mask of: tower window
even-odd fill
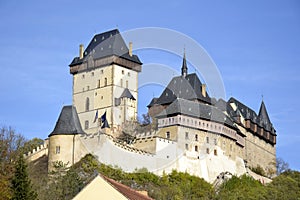
[[[217,145],[217,139],[215,137],[214,142],[214,144]]]
[[[209,154],[209,148],[206,148],[206,153]]]
[[[166,138],[169,139],[170,139],[170,132],[168,132],[170,131],[166,132]]]
[[[105,78],[104,81],[104,85],[107,86],[107,78]]]
[[[128,80],[126,80],[126,88],[128,88]]]
[[[122,70],[122,74],[124,74],[124,70]]]
[[[97,87],[100,88],[100,80],[98,80],[98,84]]]
[[[130,76],[130,72],[128,72],[128,76]]]
[[[55,154],[56,152],[56,154],[60,154],[60,146],[56,146]]]
[[[188,150],[188,144],[185,144],[185,149]]]
[[[85,129],[88,129],[89,127],[89,121],[87,119],[85,122]]]
[[[198,152],[198,146],[196,144],[195,149],[195,151]]]
[[[84,73],[82,76],[82,79],[86,78],[85,77]]]
[[[198,135],[196,133],[195,137],[195,141],[198,141]]]
[[[189,133],[187,131],[185,134],[185,139],[189,139]]]
[[[86,98],[85,109],[87,111],[89,111],[90,101],[89,103],[89,98]]]
[[[206,137],[206,143],[209,143],[209,137]]]
[[[218,150],[214,149],[214,155],[217,156],[217,151]]]
[[[101,74],[105,73],[103,72],[105,71],[101,70]]]
[[[94,72],[93,73],[92,71],[91,76],[94,76]]]

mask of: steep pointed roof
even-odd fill
[[[264,103],[264,101],[262,101],[259,112],[258,117],[260,120],[261,121],[265,124],[271,124],[271,122],[268,115],[266,107]]]
[[[184,77],[188,74],[188,70],[186,60],[186,56],[185,51],[184,49],[184,53],[182,66],[181,70],[183,78]]]
[[[89,56],[92,56],[94,60],[95,59],[103,58],[109,56],[114,55],[119,56],[126,59],[134,62],[140,64],[142,64],[138,57],[139,56],[134,55],[130,56],[129,54],[129,50],[127,46],[118,29],[114,29],[106,32],[95,35],[87,47],[84,51],[82,60],[79,57],[75,57],[69,66],[71,66],[76,65],[88,60]]]
[[[120,98],[124,98],[124,97],[134,100],[136,100],[132,94],[129,90],[128,88],[125,88],[123,92],[120,97]]]
[[[54,130],[50,133],[48,137],[55,135],[67,135],[84,134],[84,132],[82,129],[77,112],[75,107],[70,105],[68,106],[64,106],[56,123]]]

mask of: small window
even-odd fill
[[[60,146],[56,146],[55,154],[56,152],[56,154],[60,154]]]
[[[214,142],[214,144],[217,145],[217,139],[215,137]]]
[[[185,134],[185,139],[189,139],[189,133],[187,131]]]
[[[209,137],[206,137],[206,143],[209,143]]]
[[[87,119],[85,122],[85,129],[88,129],[89,127],[89,121]]]
[[[124,75],[124,70],[122,70],[122,74]]]
[[[126,82],[126,88],[128,88],[128,79]]]
[[[91,89],[89,88],[91,87],[87,86],[87,90]]]
[[[85,111],[89,111],[90,101],[89,103],[89,98],[86,98]]]
[[[93,73],[92,71],[91,76],[94,76],[94,72]]]
[[[209,154],[209,148],[206,148],[206,153]]]
[[[82,79],[86,78],[85,77],[84,73],[82,76]]]
[[[100,88],[100,80],[98,80],[98,84],[97,87]]]
[[[128,76],[130,77],[130,72],[128,72]]]
[[[195,151],[198,152],[198,146],[196,144],[195,149]]]
[[[104,81],[104,85],[107,86],[107,78],[105,78]]]
[[[188,144],[185,144],[185,149],[188,150]]]
[[[196,133],[195,137],[195,141],[198,141],[198,135]]]
[[[101,70],[101,74],[105,73],[103,72],[105,71]]]
[[[123,86],[123,79],[121,79],[120,84],[122,88]]]
[[[166,132],[166,138],[169,139],[170,139],[170,132],[168,132],[170,131]]]
[[[217,156],[217,151],[218,150],[214,149],[214,155]]]

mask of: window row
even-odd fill
[[[187,132],[185,132],[185,139],[188,140],[189,138],[189,133]],[[199,141],[198,138],[198,134],[195,134],[195,138],[194,136],[195,141]],[[217,145],[217,140],[218,139],[214,138],[214,145]],[[206,137],[206,143],[209,143],[209,137]]]

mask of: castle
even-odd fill
[[[137,118],[138,84],[138,74],[142,69],[142,64],[137,55],[132,54],[132,42],[127,46],[118,30],[112,30],[94,36],[86,49],[80,44],[79,56],[74,58],[70,65],[70,72],[73,76],[73,105],[63,107],[54,129],[50,134],[44,145],[27,156],[29,160],[33,160],[43,154],[48,156],[48,171],[53,170],[53,162],[61,161],[71,166],[88,153],[95,155],[100,162],[119,167],[126,171],[133,171],[140,168],[146,168],[150,171],[157,174],[167,173],[174,169],[192,174],[201,177],[210,182],[214,181],[219,174],[226,172],[238,175],[247,173],[248,168],[260,166],[267,172],[274,174],[276,154],[276,132],[271,122],[265,105],[262,100],[258,114],[254,111],[233,97],[226,101],[222,99],[216,100],[209,96],[205,86],[195,73],[189,73],[185,54],[184,54],[181,69],[181,75],[173,78],[158,98],[153,98],[148,106],[149,114],[156,123],[156,127],[140,133],[131,130],[131,138],[130,142],[118,139],[124,132]]]

